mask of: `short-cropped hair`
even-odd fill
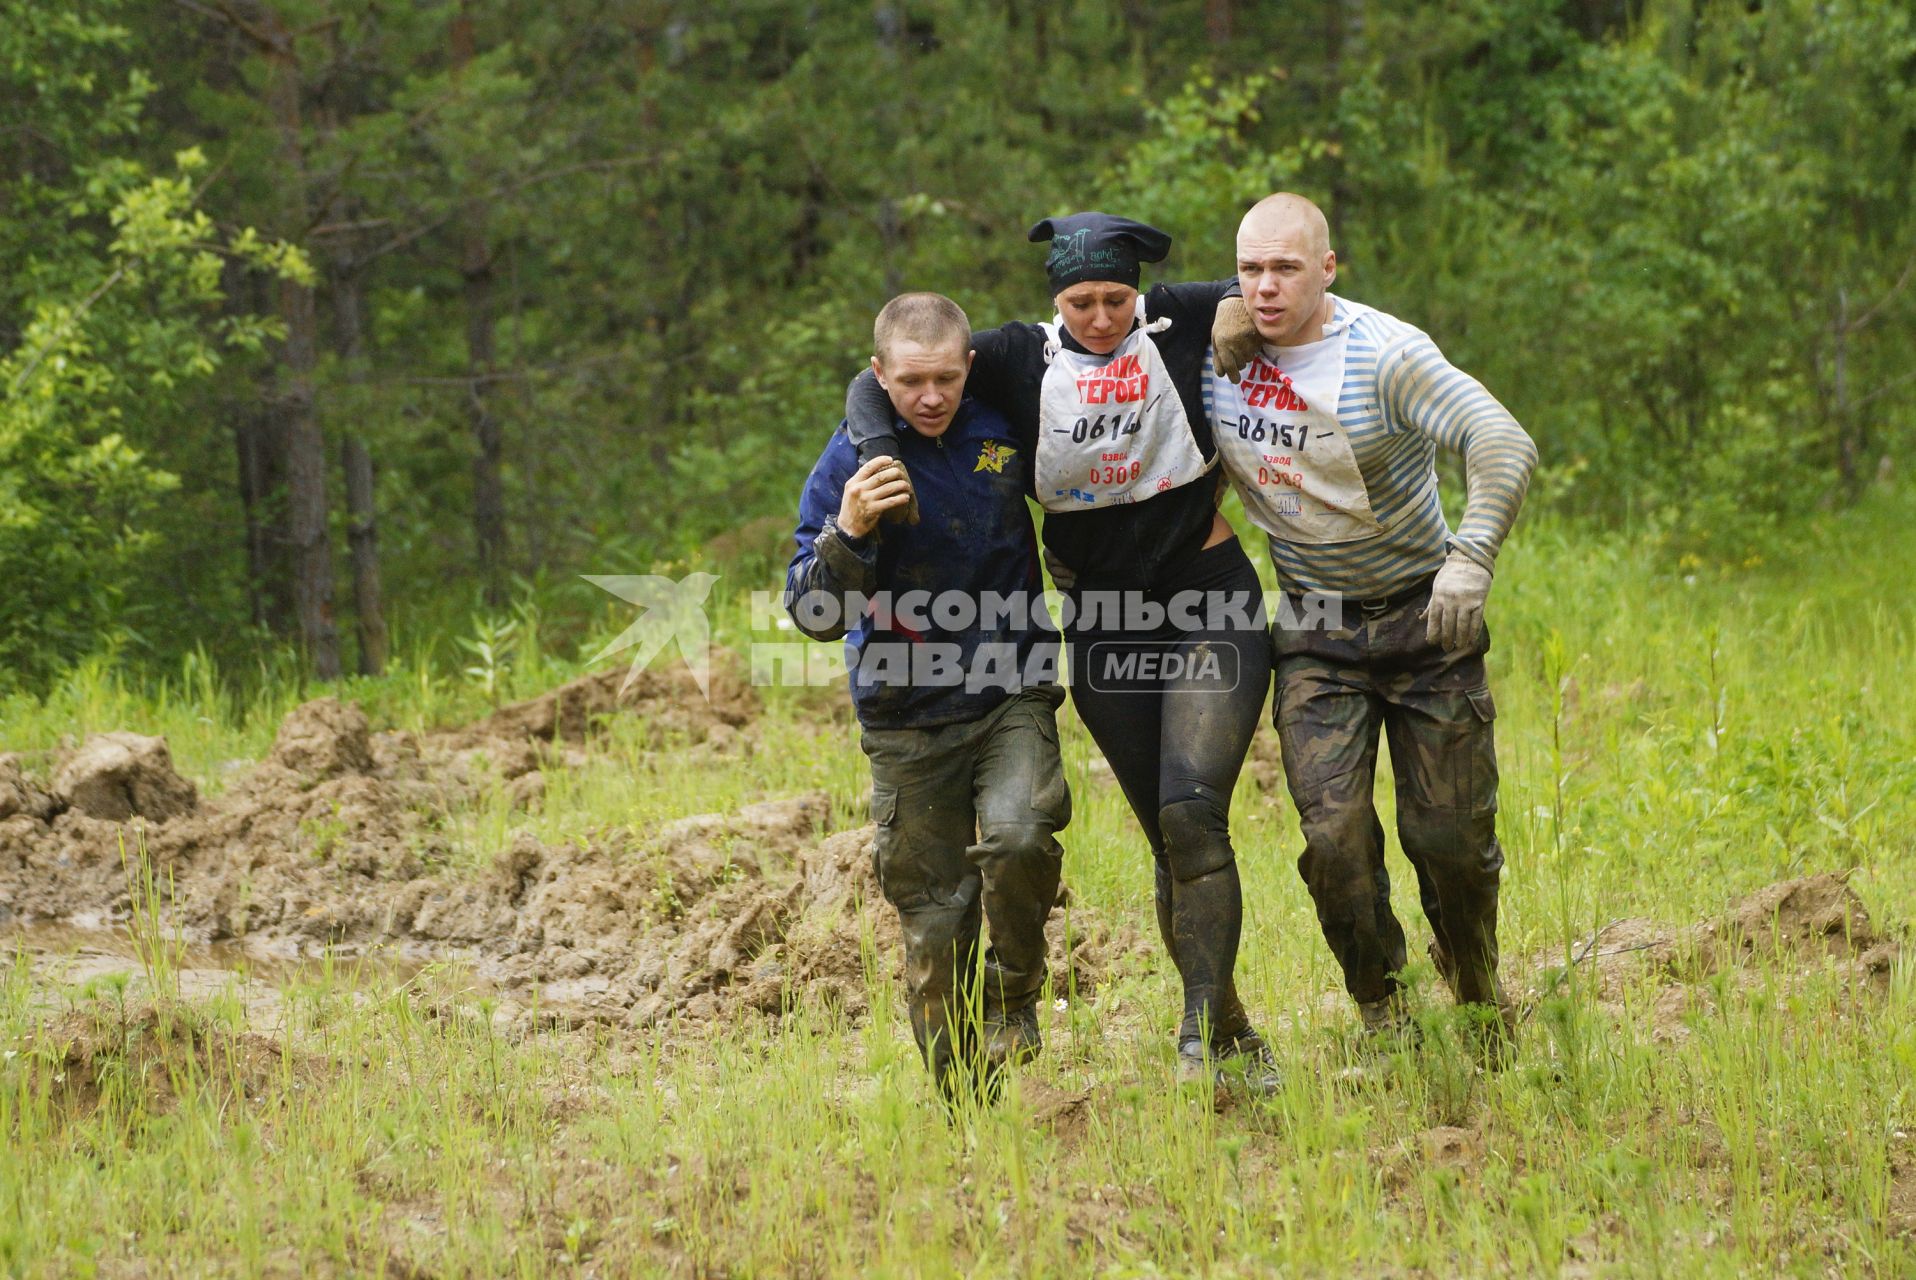
[[[905,339],[930,348],[954,342],[964,350],[969,350],[971,331],[967,315],[954,301],[943,295],[930,292],[917,292],[898,295],[886,304],[875,320],[873,334],[873,351],[881,364],[888,362],[894,340]]]

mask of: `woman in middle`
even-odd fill
[[[1248,1082],[1264,1089],[1275,1085],[1271,1054],[1238,1000],[1234,978],[1243,900],[1227,818],[1233,790],[1268,695],[1272,669],[1270,640],[1257,573],[1217,508],[1221,484],[1204,392],[1214,316],[1236,281],[1155,285],[1139,299],[1140,263],[1163,261],[1172,243],[1167,233],[1128,219],[1090,212],[1037,222],[1028,238],[1052,244],[1045,264],[1057,319],[1051,324],[1012,323],[973,334],[974,361],[966,390],[1005,415],[1030,453],[1047,562],[1065,598],[1073,703],[1111,767],[1153,850],[1158,930],[1182,978],[1184,1001],[1177,1039],[1179,1079],[1202,1078],[1223,1058],[1245,1056]],[[867,371],[847,393],[847,422],[862,459],[893,451],[894,414],[884,387]]]

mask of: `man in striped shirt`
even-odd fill
[[[1298,865],[1366,1027],[1384,1033],[1408,1027],[1397,976],[1406,964],[1406,936],[1391,909],[1382,830],[1371,799],[1380,731],[1388,735],[1396,785],[1399,835],[1434,934],[1429,955],[1460,1003],[1478,1008],[1493,1061],[1504,1059],[1514,1025],[1497,976],[1496,910],[1502,855],[1495,832],[1498,781],[1483,611],[1499,549],[1521,506],[1537,453],[1527,433],[1479,382],[1449,363],[1426,334],[1390,316],[1328,293],[1337,271],[1324,216],[1311,201],[1288,193],[1267,197],[1245,215],[1237,235],[1238,277],[1262,348],[1242,367],[1220,348],[1208,387],[1218,449],[1253,521],[1266,531],[1281,590],[1342,597],[1331,628],[1277,629],[1277,725],[1287,778],[1307,843]],[[1466,511],[1453,534],[1440,507],[1435,460],[1438,447],[1463,455],[1467,482]]]

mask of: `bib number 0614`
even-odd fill
[[[1141,416],[1135,412],[1128,414],[1107,415],[1101,413],[1094,418],[1083,416],[1077,418],[1071,430],[1071,437],[1074,443],[1082,443],[1110,438],[1114,439],[1137,433],[1141,425]]]

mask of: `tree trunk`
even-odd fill
[[[383,601],[377,549],[373,462],[366,444],[356,435],[348,435],[341,446],[345,483],[359,659],[358,668],[362,675],[379,675],[388,659],[389,641],[383,613]]]
[[[278,435],[271,386],[261,385],[259,402],[242,411],[234,429],[238,486],[244,520],[247,586],[252,624],[278,634],[285,635],[294,626],[289,569],[284,553],[288,542],[285,524],[284,446]]]
[[[1832,328],[1832,407],[1837,439],[1836,461],[1842,493],[1845,501],[1853,501],[1862,489],[1858,415],[1852,399],[1849,371],[1849,340],[1851,321],[1847,288],[1839,286],[1836,291],[1836,311]]]
[[[325,447],[314,398],[314,378],[317,356],[317,315],[312,289],[287,278],[278,282],[278,314],[287,332],[282,350],[280,387],[275,406],[284,435],[294,605],[304,649],[313,674],[322,679],[338,678],[341,668],[333,602],[333,571],[326,488]],[[300,114],[300,74],[291,37],[274,13],[264,16],[273,41],[268,49],[267,100],[279,133],[284,236],[296,242],[303,238],[308,216]]]
[[[503,442],[501,426],[491,403],[491,385],[496,366],[492,255],[487,244],[484,205],[474,200],[467,205],[462,218],[461,274],[464,282],[468,360],[467,412],[475,448],[472,466],[474,529],[486,603],[495,606],[504,604],[507,530],[501,467]],[[469,5],[463,3],[451,27],[452,65],[455,78],[472,59],[475,47],[473,23]]]
[[[238,406],[234,415],[236,485],[243,519],[246,587],[251,625],[278,635],[289,634],[294,626],[289,571],[284,554],[288,543],[285,521],[284,446],[278,434],[271,370],[252,385],[252,395]],[[223,267],[226,303],[233,314],[263,314],[274,306],[261,276],[233,259]]]
[[[880,130],[890,142],[895,120],[911,120],[908,71],[905,65],[903,42],[905,17],[901,7],[890,0],[874,0],[873,15],[878,60],[892,84],[898,86],[901,99],[897,104],[887,102],[879,106]],[[893,195],[887,193],[879,196],[874,216],[879,242],[884,294],[888,299],[900,292],[902,278],[898,263],[902,234],[898,203]]]
[[[372,456],[363,436],[348,426],[341,443],[358,657],[357,668],[361,675],[379,675],[388,659],[388,631],[383,615],[383,595],[378,561]],[[365,263],[356,256],[353,242],[348,236],[334,256],[331,292],[336,346],[348,385],[356,391],[362,390],[366,375],[363,298]],[[357,410],[364,411],[357,393],[352,398]]]
[[[1326,139],[1335,145],[1330,162],[1328,220],[1331,224],[1333,245],[1344,256],[1343,246],[1351,244],[1355,238],[1357,205],[1343,152],[1344,141],[1337,111],[1343,89],[1347,86],[1361,57],[1365,26],[1364,0],[1334,0],[1328,12],[1326,79],[1323,108],[1330,123]]]
[[[1233,33],[1233,0],[1205,0],[1205,28],[1208,41],[1213,47],[1222,48],[1230,43]]]

